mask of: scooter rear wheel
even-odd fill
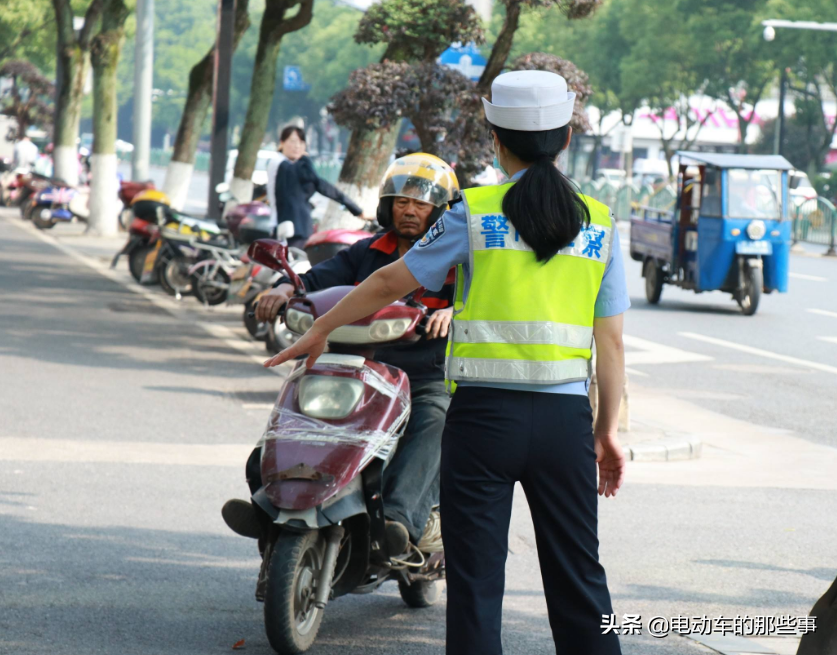
[[[184,296],[192,294],[193,290],[192,280],[188,273],[188,269],[193,262],[181,256],[170,256],[164,259],[158,260],[157,270],[159,271],[159,277],[161,286],[170,296]]]
[[[280,533],[271,553],[264,600],[265,627],[269,643],[279,655],[303,653],[314,644],[324,613],[313,605],[315,592],[324,557],[322,541],[318,530],[302,534],[285,532]]]
[[[56,225],[56,221],[52,218],[46,219],[42,218],[40,212],[43,211],[35,207],[35,210],[31,212],[31,216],[32,220],[36,227],[42,230],[51,229]]]
[[[441,589],[436,580],[428,581],[417,580],[408,585],[404,580],[399,580],[399,591],[403,601],[410,607],[415,608],[426,608],[435,604],[439,599],[441,595]]]

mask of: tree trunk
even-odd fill
[[[492,49],[487,63],[477,85],[478,92],[483,96],[488,96],[494,79],[501,73],[505,65],[512,47],[515,33],[518,28],[521,10],[521,0],[513,0],[506,5],[506,14],[503,26]]]
[[[378,189],[397,141],[400,125],[399,121],[388,127],[375,130],[355,130],[352,134],[336,186],[359,204],[365,214],[374,215],[378,204]],[[353,216],[338,203],[331,201],[320,225],[321,229],[361,229],[366,222]]]
[[[123,0],[108,0],[103,14],[101,31],[91,42],[91,60],[94,72],[93,105],[93,153],[91,159],[92,176],[90,195],[90,211],[87,233],[104,236],[115,236],[118,232],[118,211],[117,202],[118,186],[115,146],[117,130],[117,68],[124,37],[124,24],[129,13]]]
[[[54,147],[53,157],[54,161],[54,176],[63,180],[72,185],[78,185],[78,172],[77,139],[78,136],[84,85],[88,69],[88,61],[87,52],[75,42],[62,47],[59,53],[61,60],[59,68],[61,75],[59,96],[55,99],[57,104],[53,139]]]
[[[302,0],[296,15],[286,20],[285,13],[297,3],[292,0],[268,0],[262,20],[247,112],[240,142],[231,185],[231,192],[240,202],[249,202],[252,198],[252,177],[260,147],[264,138],[275,89],[276,77],[277,59],[283,35],[303,28],[310,22],[313,12],[313,0]]]
[[[186,100],[174,144],[172,158],[167,170],[163,189],[176,209],[182,209],[187,196],[193,170],[197,145],[211,105],[215,49],[214,45],[205,56],[191,69]],[[238,0],[236,4],[233,52],[250,25],[248,11],[248,0]]]

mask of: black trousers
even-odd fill
[[[515,482],[521,482],[531,510],[550,623],[558,655],[621,655],[618,635],[601,633],[602,615],[613,613],[605,572],[598,559],[597,514],[597,477],[590,405],[587,397],[460,386],[452,398],[443,435],[441,473],[441,510],[447,574],[447,655],[501,655],[501,621],[509,527]]]

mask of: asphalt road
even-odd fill
[[[203,323],[232,324],[228,312],[174,312],[129,290],[127,274],[112,280],[20,227],[13,212],[0,210],[0,653],[23,655],[99,653],[200,655],[225,652],[243,638],[248,653],[270,653],[254,591],[258,560],[254,544],[229,532],[219,515],[226,498],[244,497],[243,460],[260,435],[281,379],[259,367],[235,342],[205,328]],[[674,464],[645,464],[643,483],[627,483],[616,499],[600,500],[600,557],[606,568],[616,614],[666,615],[805,615],[836,575],[837,500],[832,489],[727,486],[655,480],[653,470]],[[803,362],[837,367],[837,344],[818,337],[837,337],[837,317],[806,310],[837,311],[837,261],[793,257],[792,293],[765,298],[758,316],[746,319],[725,296],[684,294],[667,288],[659,308],[645,306],[637,264],[627,263],[633,307],[626,320],[632,385],[636,392],[661,390],[722,415],[795,431],[799,437],[832,447],[837,376]],[[342,597],[329,606],[313,655],[430,655],[444,652],[444,599],[431,610],[409,610],[391,583],[374,595]],[[510,541],[504,626],[506,653],[532,655],[553,654],[531,524],[522,494],[517,495]],[[711,651],[677,635],[659,639],[645,635],[621,637],[625,655],[688,655]],[[686,336],[685,332],[796,359],[787,362]]]

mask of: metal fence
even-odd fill
[[[672,210],[676,201],[676,192],[673,186],[668,185],[655,189],[649,185],[637,186],[630,181],[618,186],[608,182],[598,182],[586,181],[579,186],[581,193],[600,201],[612,209],[614,217],[618,220],[629,220],[632,214],[636,214],[640,207],[650,207],[656,210]]]
[[[804,202],[796,208],[793,217],[793,225],[792,236],[794,243],[799,241],[830,246],[827,254],[836,255],[835,245],[837,241],[837,209],[833,203],[825,198],[819,197]]]

